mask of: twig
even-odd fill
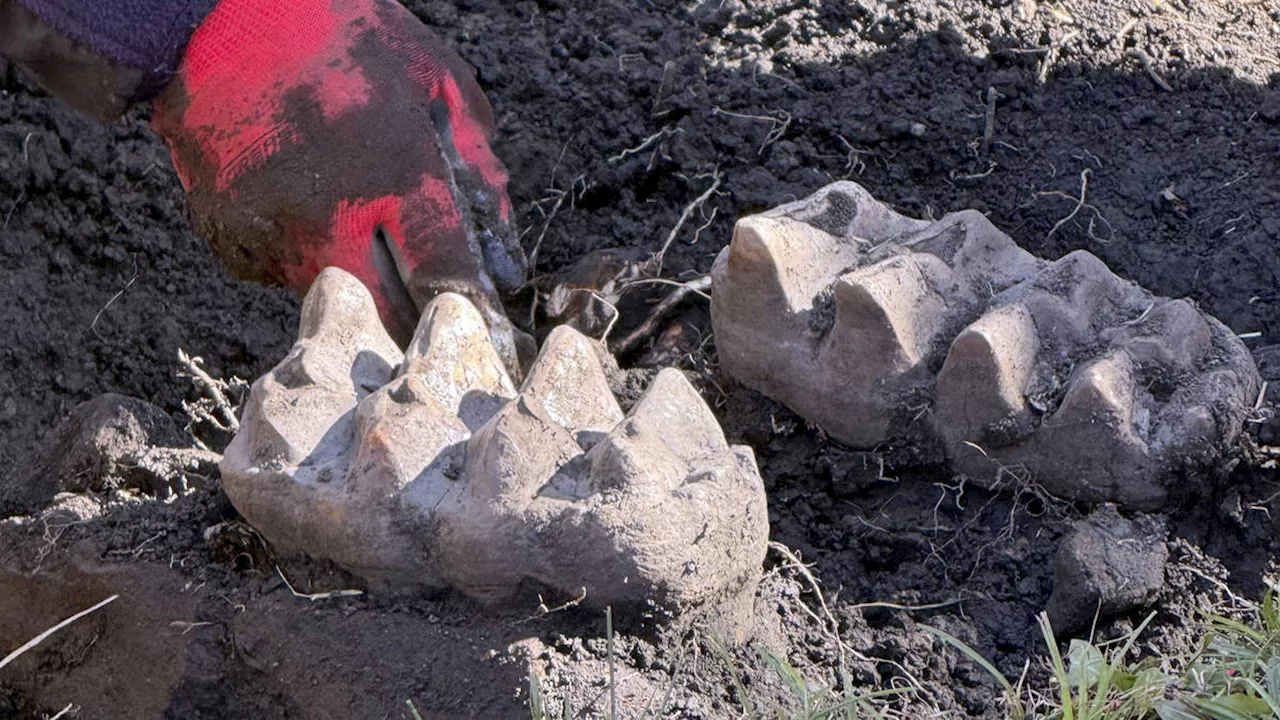
[[[23,188],[15,199],[6,215],[3,225],[3,229],[7,231],[11,219],[17,207],[25,197],[25,188]]]
[[[514,624],[520,624],[543,618],[549,615],[567,610],[579,606],[587,597],[587,588],[583,586],[579,595],[564,602],[554,607],[547,606],[540,594],[539,597],[539,603],[534,614]]]
[[[1239,607],[1249,611],[1257,612],[1260,608],[1257,604],[1251,601],[1240,597],[1235,593],[1231,589],[1227,584],[1190,565],[1186,565],[1181,568],[1195,575],[1214,586]]]
[[[1121,27],[1112,40],[1112,43],[1118,45],[1122,44],[1124,39],[1137,25],[1139,21],[1136,17],[1129,20],[1126,24]]]
[[[715,206],[707,219],[702,225],[695,229],[693,238],[689,242],[688,244],[693,245],[699,241],[701,233],[713,224],[717,216],[719,208]]]
[[[1153,60],[1149,54],[1142,50],[1134,47],[1126,52],[1127,56],[1138,60],[1143,68],[1160,89],[1166,92],[1173,92],[1174,88],[1155,70]]]
[[[1080,178],[1080,189],[1078,198],[1070,198],[1076,200],[1077,204],[1069,214],[1057,222],[1046,235],[1046,239],[1050,238],[1066,223],[1075,217],[1081,209],[1086,206],[1086,201],[1089,177],[1091,173],[1090,169],[1086,168],[1081,171]],[[1065,196],[1064,194],[1058,193],[1057,194]]]
[[[594,291],[590,291],[592,296],[612,311],[612,315],[607,325],[600,338],[600,343],[606,343],[611,332],[620,316],[620,312],[616,305],[612,303]]]
[[[767,121],[772,123],[771,127],[756,154],[762,154],[764,149],[784,136],[792,121],[792,115],[784,110],[778,111],[781,117],[776,117],[765,115],[755,115],[732,112],[716,107],[712,107],[712,115],[724,115],[740,119],[745,119],[761,121]]]
[[[555,289],[548,300],[548,313],[554,316],[559,312],[553,310],[557,304],[567,304],[567,300],[560,299],[562,293],[566,296],[573,293],[586,293],[611,311],[610,319],[599,340],[605,343],[620,315],[620,312],[615,304],[591,288],[573,288],[562,286]]]
[[[549,216],[544,212],[546,218],[538,238],[528,257],[528,267],[536,272],[536,263],[539,250],[551,222],[562,205],[567,194],[572,204],[574,190],[579,181],[585,181],[585,175],[579,175],[572,180],[568,190],[562,190],[556,187],[556,175],[567,153],[568,148],[576,138],[576,133],[564,144],[550,173],[549,196],[531,204],[542,213],[541,203],[549,199],[551,195],[558,197]]]
[[[848,141],[843,135],[836,135],[846,150],[846,158],[845,169],[848,174],[856,174],[861,175],[867,167],[866,162],[862,160],[860,156],[865,155],[873,157],[879,157],[878,153],[868,149],[855,146]]]
[[[779,542],[771,541],[768,548],[780,554],[789,563],[794,566],[799,574],[807,581],[818,600],[821,609],[825,618],[826,630],[833,638],[836,644],[841,668],[845,668],[845,644],[839,634],[839,623],[831,612],[823,594],[817,579],[812,572],[796,555],[790,548]]]
[[[550,212],[545,219],[540,232],[529,254],[528,267],[531,269],[535,269],[541,246],[551,223],[571,191],[567,191],[556,189],[552,191],[557,194],[556,200]]]
[[[952,600],[930,604],[910,606],[887,602],[873,602],[856,604],[848,606],[851,609],[864,609],[881,608],[906,611],[924,611],[941,609],[957,605],[963,602],[960,598]]]
[[[189,356],[183,349],[178,348],[178,358],[186,375],[192,379],[200,390],[213,402],[215,408],[221,416],[221,424],[228,430],[232,432],[238,432],[240,425],[233,406],[227,397],[223,389],[225,383],[215,380],[200,366],[202,358]]]
[[[984,117],[984,131],[980,147],[980,153],[984,158],[988,155],[994,131],[996,108],[996,101],[1004,96],[996,90],[993,86],[988,86],[986,93],[986,107]]]
[[[1041,63],[1038,75],[1038,82],[1042,85],[1046,83],[1049,71],[1060,49],[1078,36],[1080,32],[1072,32],[1057,41],[1051,42]]]
[[[609,720],[618,720],[618,708],[615,645],[612,606],[607,606],[605,614],[606,620],[606,634],[608,661],[608,685],[610,705]]]
[[[162,530],[144,540],[137,546],[131,549],[118,549],[108,551],[107,555],[115,555],[119,556],[128,555],[135,558],[140,557],[148,545],[165,536],[166,532]]]
[[[214,623],[205,621],[201,621],[193,622],[176,620],[170,622],[170,626],[176,629],[181,627],[181,634],[185,635],[195,628],[214,625]]]
[[[718,169],[712,172],[712,183],[710,187],[686,206],[677,222],[668,235],[662,247],[649,263],[654,269],[653,276],[660,276],[665,255],[685,224],[704,203],[717,192],[723,181],[723,175]]]
[[[364,595],[364,591],[356,589],[347,589],[318,593],[302,593],[296,590],[290,583],[277,565],[275,568],[279,576],[290,591],[295,597],[309,600],[313,602],[326,599],[331,599],[337,597],[351,597]]]
[[[703,276],[685,283],[676,283],[676,288],[654,307],[645,321],[613,346],[613,352],[618,355],[626,354],[647,337],[655,333],[660,322],[668,315],[690,294],[696,294],[707,298],[706,292],[711,286],[710,276]]]
[[[999,166],[999,164],[988,159],[986,169],[980,172],[975,173],[959,174],[953,168],[949,173],[949,178],[954,181],[971,181],[981,179],[990,176]]]
[[[607,158],[607,162],[611,164],[619,162],[632,155],[636,155],[642,153],[651,146],[678,133],[680,129],[669,127],[665,127],[646,138],[638,145],[634,147],[624,149],[616,155]]]
[[[99,310],[95,315],[90,325],[90,329],[99,340],[106,340],[96,330],[96,325],[104,313],[116,301],[135,283],[138,278],[139,274],[136,257],[133,258],[133,275],[122,288],[111,297]]]
[[[61,629],[115,601],[120,595],[111,596],[89,608],[73,615],[41,633],[10,654],[0,661],[0,668],[5,667],[20,656],[33,648]]]
[[[660,108],[670,95],[673,88],[676,65],[675,60],[668,60],[663,66],[663,70],[660,84],[651,109],[651,117],[659,117],[662,113]]]

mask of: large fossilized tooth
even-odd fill
[[[788,406],[844,443],[869,448],[888,440],[930,431],[920,423],[932,389],[932,373],[950,340],[947,334],[977,305],[1034,271],[1038,263],[976,212],[955,213],[935,223],[901,217],[851,182],[830,184],[811,197],[738,221],[732,242],[718,257],[713,268],[712,316],[722,368],[731,376]]]
[[[1039,273],[993,300],[992,307],[961,333],[953,345],[937,382],[937,418],[955,469],[981,481],[1036,482],[1054,495],[1091,502],[1115,502],[1134,509],[1155,510],[1184,488],[1187,471],[1213,463],[1239,433],[1260,385],[1257,371],[1240,341],[1229,330],[1185,301],[1160,298],[1113,275],[1099,259],[1085,252],[1074,252],[1047,266]],[[1001,366],[1021,370],[1004,374],[999,386],[1011,409],[1007,423],[972,398],[980,392],[986,376],[952,371],[964,365],[968,339],[987,328],[989,346],[1004,348],[1003,356],[1018,359]],[[1016,314],[1025,319],[1019,324],[1003,323],[998,319]]]
[[[505,598],[530,579],[595,605],[656,603],[673,611],[714,611],[726,633],[739,634],[747,625],[768,537],[764,490],[750,449],[730,446],[703,400],[678,371],[664,371],[627,415],[610,393],[596,342],[565,326],[551,333],[519,389],[507,375],[480,313],[463,297],[444,293],[429,305],[404,356],[380,328],[370,296],[354,278],[337,270],[324,271],[308,295],[301,338],[283,363],[254,385],[241,429],[222,461],[224,487],[233,505],[278,548],[332,561],[372,582],[410,588],[449,586],[483,599]]]
[[[1114,275],[1091,253],[1074,252],[1053,263],[1033,257],[974,210],[951,214],[934,223],[903,218],[850,182],[832,184],[809,198],[739,221],[732,241],[714,264],[712,318],[722,367],[730,376],[785,404],[840,441],[862,448],[916,442],[920,448],[941,447],[956,470],[980,482],[1034,481],[1058,495],[1090,501],[1112,501],[1143,509],[1160,507],[1191,469],[1213,462],[1236,437],[1261,382],[1246,349],[1231,332],[1187,301],[1162,299]]]

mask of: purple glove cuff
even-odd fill
[[[18,0],[21,4],[61,34],[124,66],[141,70],[145,78],[134,100],[145,100],[157,94],[176,74],[182,53],[194,31],[216,4],[218,0]]]

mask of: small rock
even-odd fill
[[[42,513],[42,517],[50,519],[59,518],[65,522],[78,523],[88,522],[102,514],[103,504],[96,498],[90,495],[71,493],[59,493],[53,500],[52,504]]]
[[[163,492],[155,475],[139,467],[139,460],[154,447],[177,448],[191,446],[170,417],[158,407],[137,398],[108,393],[77,406],[58,428],[46,437],[42,448],[26,466],[26,472],[14,473],[10,482],[0,484],[0,514],[30,513],[43,508],[62,492],[100,492],[123,488],[133,488],[148,492]]]
[[[1166,531],[1163,522],[1151,516],[1139,516],[1134,520],[1122,517],[1113,505],[1105,505],[1075,525],[1061,543],[1054,558],[1054,585],[1047,610],[1055,631],[1065,634],[1087,631],[1093,623],[1095,615],[1101,620],[1147,605],[1154,601],[1164,584],[1168,549],[1163,539]]]

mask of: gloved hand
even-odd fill
[[[175,75],[154,100],[153,128],[168,141],[176,169],[188,193],[194,224],[234,275],[305,290],[324,266],[340,266],[369,286],[393,335],[406,340],[426,303],[441,291],[466,294],[483,312],[508,366],[518,368],[518,347],[532,342],[513,328],[503,312],[499,293],[523,285],[526,261],[511,229],[505,170],[489,148],[493,113],[468,67],[403,7],[391,0],[218,0],[190,37]],[[53,0],[23,0],[34,7]]]

